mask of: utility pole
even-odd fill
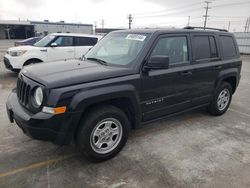
[[[231,22],[229,20],[228,25],[228,33],[230,30]]]
[[[104,26],[105,22],[103,18],[101,21],[102,30],[101,28],[101,30],[102,34],[104,31]]]
[[[206,7],[204,7],[206,11],[205,10],[205,15],[203,17],[205,18],[204,23],[204,30],[205,30],[207,23],[207,18],[209,17],[208,14],[208,9],[211,9],[211,7],[209,7],[209,4],[212,2],[208,1],[205,1],[206,5]]]
[[[95,21],[94,24],[94,33],[96,34],[97,25],[97,21]]]
[[[188,19],[187,26],[191,25],[190,24],[190,16],[188,16]]]
[[[101,20],[102,30],[104,27],[105,23],[104,19]]]
[[[248,22],[246,30],[246,32],[249,32],[250,22],[250,17],[248,17]]]
[[[133,18],[131,14],[129,14],[128,18],[127,16],[129,23],[128,21],[129,27],[129,29],[131,29],[131,25],[132,25]]]
[[[246,23],[244,28],[244,32],[248,32],[247,31],[248,22],[249,18],[247,18]]]

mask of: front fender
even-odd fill
[[[91,106],[89,105],[100,103],[114,99],[122,98],[126,98],[130,100],[133,106],[134,112],[135,121],[134,124],[136,126],[140,124],[141,117],[141,113],[140,102],[138,93],[136,89],[133,85],[120,85],[118,86],[110,86],[99,88],[83,91],[78,93],[73,97],[69,106],[69,110],[75,112],[79,112],[84,113],[87,107]]]
[[[47,60],[47,52],[42,53],[40,50],[36,50],[38,51],[31,51],[26,54],[23,58],[24,63],[29,60],[32,59],[38,59],[42,61],[42,62],[46,62]]]

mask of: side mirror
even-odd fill
[[[81,58],[80,56],[80,60],[84,61],[86,58],[84,53]]]
[[[144,70],[153,69],[168,69],[169,67],[169,58],[168,56],[160,55],[156,55],[151,57],[150,58],[146,64],[145,63]]]
[[[51,43],[51,45],[49,46],[53,47],[57,47],[58,46],[57,43]]]

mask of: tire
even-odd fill
[[[31,65],[34,64],[42,62],[41,60],[37,59],[33,59],[26,61],[23,66]]]
[[[107,160],[113,157],[119,153],[126,143],[129,133],[130,127],[130,123],[125,113],[118,108],[110,105],[107,105],[95,108],[85,115],[85,118],[81,122],[81,128],[77,134],[76,143],[78,150],[89,160],[93,162],[99,162]]]
[[[233,91],[232,90],[232,86],[227,82],[222,82],[222,83],[218,89],[216,91],[214,95],[213,99],[208,108],[208,112],[212,115],[217,116],[223,115],[228,109],[230,105],[232,99],[232,95]],[[225,96],[223,99],[223,95]]]

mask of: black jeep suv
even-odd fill
[[[127,141],[130,129],[134,129],[148,122],[185,111],[200,107],[207,106],[208,111],[213,115],[221,115],[226,112],[239,82],[242,63],[234,35],[223,30],[199,30],[190,27],[185,29],[175,30],[146,29],[140,30],[127,30],[112,32],[105,37],[98,43],[80,60],[71,60],[33,65],[25,67],[19,74],[16,87],[9,96],[7,103],[7,110],[10,121],[16,122],[23,132],[33,138],[51,141],[60,145],[74,142],[79,149],[91,160],[96,161],[106,160],[114,156],[120,151]]]

